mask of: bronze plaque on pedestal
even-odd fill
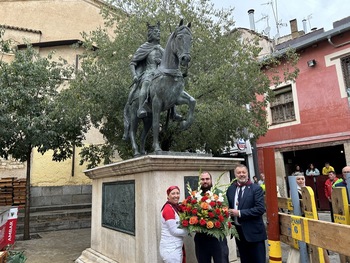
[[[102,188],[102,226],[108,228],[112,229],[132,235],[135,235],[135,180],[129,180],[127,181],[119,181],[115,182],[103,183]]]

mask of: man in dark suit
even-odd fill
[[[226,193],[229,204],[229,212],[239,235],[239,239],[236,237],[236,242],[240,256],[241,263],[266,263],[266,254],[265,241],[267,238],[266,231],[262,216],[265,212],[264,193],[260,186],[252,183],[249,179],[248,168],[244,165],[240,164],[234,169],[235,176],[237,180],[229,187]]]

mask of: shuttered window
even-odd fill
[[[277,124],[283,123],[296,120],[295,115],[292,88],[290,85],[279,89],[274,90],[275,96],[274,100],[270,103],[270,107],[272,119],[272,125]]]
[[[344,80],[345,85],[348,97],[350,97],[350,56],[348,56],[341,59],[341,63],[342,69]]]

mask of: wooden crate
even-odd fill
[[[24,204],[25,206],[26,194],[26,179],[17,179],[17,177],[11,177],[9,178],[1,178],[0,181],[0,206],[22,205]]]
[[[8,253],[7,251],[0,251],[0,263],[6,263],[6,260]]]

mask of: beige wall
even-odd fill
[[[238,29],[241,34],[241,38],[248,41],[252,41],[254,38],[259,37],[259,47],[263,48],[262,49],[259,54],[259,58],[263,58],[265,56],[271,55],[271,54],[273,47],[273,43],[266,37],[255,32],[251,30],[243,28],[240,28]]]
[[[24,40],[30,43],[33,43],[40,42],[41,37],[41,33],[38,31],[30,31],[22,30],[16,27],[5,27],[4,30],[5,30],[4,35],[4,39],[7,39],[12,41],[14,45],[23,44]],[[0,17],[1,24],[4,24],[1,19]],[[0,2],[0,6],[1,8],[1,4]]]
[[[54,41],[82,39],[81,32],[91,32],[99,27],[103,27],[104,22],[100,12],[100,6],[103,1],[95,0],[0,0],[0,25],[5,25],[5,32],[4,39],[9,39],[13,40],[15,45],[21,44],[27,41],[30,43],[38,43]],[[42,155],[33,149],[31,186],[56,186],[67,185],[90,184],[90,180],[83,172],[86,167],[79,165],[80,156],[78,155],[79,149],[75,157],[74,176],[72,176],[72,159],[61,162],[56,162],[52,161],[52,151]],[[42,56],[47,56],[49,52],[55,51],[54,59],[61,57],[67,60],[70,64],[75,65],[76,55],[81,53],[83,50],[74,49],[69,46],[52,46],[54,47],[37,48],[39,52]],[[0,160],[3,164],[0,168],[0,177],[11,177],[26,178],[26,165],[11,161]],[[95,129],[87,134],[85,143],[104,143],[101,134]],[[13,56],[7,55],[3,58],[7,61],[11,61]]]
[[[3,1],[0,1],[0,24],[4,25],[8,25],[16,27],[27,28],[34,30],[40,30],[42,33],[40,42],[73,39],[81,39],[80,34],[82,31],[89,32],[103,25],[103,19],[99,13],[99,9],[100,1],[89,0],[25,0],[19,1],[13,0]]]

